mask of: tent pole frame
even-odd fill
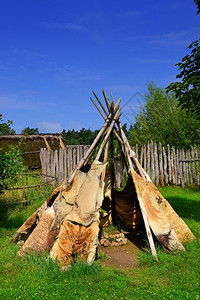
[[[140,176],[144,179],[150,181],[150,179],[148,175],[143,169],[140,165],[136,157],[134,152],[131,148],[129,143],[124,132],[120,121],[118,119],[117,123],[120,133],[121,131],[121,136],[120,138],[118,134],[115,134],[119,141],[124,146],[130,170],[134,170],[133,165],[133,164],[134,163],[138,171]],[[152,256],[156,259],[154,260],[158,260],[154,242],[149,223],[146,213],[141,206],[139,201],[140,208],[144,222],[145,227],[147,236],[152,254]],[[109,112],[112,117],[112,113],[113,114],[111,110],[113,110],[114,105],[114,101],[111,93],[112,101],[112,103],[109,102],[109,100],[106,95],[104,90],[102,90],[103,95]],[[96,104],[97,103],[94,104],[94,101],[91,99],[94,105],[95,105],[98,111],[100,112],[100,110]],[[111,183],[111,193],[112,195],[113,184],[112,180]],[[114,125],[113,123],[112,129],[112,133],[115,133],[113,129]],[[113,153],[111,153],[111,161],[113,157]],[[100,103],[100,100],[95,96],[99,103]],[[104,119],[106,119],[105,118],[102,113],[100,113]],[[112,203],[112,205],[112,211],[114,208]],[[104,112],[106,110],[102,108]],[[121,102],[121,99],[117,100],[119,101],[120,100]],[[121,138],[122,136],[122,140],[121,142]],[[112,151],[112,147],[111,145],[111,149]],[[93,94],[95,95],[94,91]],[[101,107],[103,106],[102,104]],[[111,177],[112,179],[112,174]]]

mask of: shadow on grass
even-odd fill
[[[24,223],[24,219],[23,215],[19,213],[17,215],[16,212],[15,214],[16,208],[18,212],[23,210],[23,206],[22,205],[18,206],[20,205],[9,207],[9,206],[5,204],[5,202],[1,200],[0,203],[0,212],[1,210],[0,219],[0,229],[3,228],[8,230],[17,229]]]
[[[181,218],[185,218],[192,219],[199,222],[200,220],[200,201],[196,201],[183,198],[185,197],[183,196],[168,196],[167,199],[175,211]]]

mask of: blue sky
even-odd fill
[[[122,95],[122,106],[128,99],[132,99],[123,110],[122,121],[128,123],[126,115],[131,123],[134,119],[130,112],[132,110],[137,111],[138,104],[142,103],[141,95],[145,93],[147,82],[153,80],[159,86],[165,87],[174,80],[177,73],[177,67],[173,66],[187,53],[186,48],[190,43],[199,38],[200,28],[200,15],[196,16],[196,6],[192,0],[140,1],[126,0],[122,1],[96,0],[87,1],[47,0],[0,0],[0,111],[3,115],[4,120],[13,120],[13,128],[19,133],[25,127],[38,127],[41,132],[61,132],[63,128],[67,130],[74,128],[79,131],[82,127],[96,129],[102,126],[103,121],[91,102],[92,90],[102,99],[101,89],[104,88],[108,95],[111,90],[116,101]]]

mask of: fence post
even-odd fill
[[[46,174],[49,175],[50,175],[51,172],[50,167],[50,162],[51,164],[50,157],[50,151],[48,150],[46,150]],[[46,180],[49,181],[49,180],[48,176]]]
[[[167,148],[168,162],[168,171],[169,177],[167,178],[169,178],[168,182],[171,184],[172,183],[172,179],[171,166],[171,157],[170,148],[169,144],[167,144]]]
[[[147,172],[150,177],[151,177],[150,170],[150,144],[148,141],[147,146]]]
[[[147,171],[147,154],[146,143],[144,146],[144,170]]]
[[[77,153],[76,155],[77,152],[75,146],[73,149],[73,153],[72,151],[73,155],[72,153],[73,157],[73,169],[74,169],[77,163]]]
[[[151,139],[150,147],[151,161],[151,179],[154,184],[155,182],[155,176],[154,161],[154,144],[152,140]]]
[[[181,186],[184,187],[185,185],[185,183],[183,173],[183,164],[182,159],[183,159],[182,155],[182,151],[180,148],[179,153],[179,158],[180,164],[179,165],[180,179]]]
[[[175,149],[176,148],[172,147],[172,151],[171,152],[172,156],[171,160],[172,166],[172,174],[173,184],[177,185],[175,184],[177,184],[177,180],[176,165],[176,158]]]
[[[155,141],[154,143],[154,153],[155,169],[155,182],[156,186],[159,186],[159,171],[158,160],[157,145]]]
[[[168,180],[167,165],[167,157],[166,152],[164,147],[162,147],[163,153],[164,168],[164,172],[165,184],[168,185],[169,181]]]
[[[143,162],[144,150],[144,146],[141,146],[140,159],[140,165],[143,166]]]
[[[199,167],[199,162],[198,160],[195,164],[196,169],[197,183],[198,187],[200,184],[200,174],[199,170],[200,166]],[[196,147],[195,150],[195,158],[198,159],[198,153]]]
[[[55,177],[55,164],[54,155],[54,151],[51,151],[50,156],[51,154],[51,174],[49,174],[53,177]],[[53,181],[52,180],[51,185],[54,185],[55,183],[55,181]]]
[[[160,177],[160,185],[163,186],[164,186],[164,180],[163,167],[163,163],[162,150],[162,146],[161,142],[159,142],[158,147],[158,157],[159,161]]]
[[[63,150],[63,165],[64,163],[63,170],[63,181],[67,176],[67,150],[65,147]]]
[[[177,183],[179,186],[181,182],[180,175],[180,170],[179,155],[179,149],[176,149],[176,162],[177,176]]]
[[[59,167],[58,174],[58,181],[60,184],[63,179],[63,152],[61,147],[59,150],[59,158],[58,163]]]

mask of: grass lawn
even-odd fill
[[[0,243],[1,247],[0,256],[0,299],[193,299],[200,299],[200,191],[197,189],[183,189],[176,187],[165,187],[160,189],[161,192],[188,225],[197,238],[194,241],[185,245],[186,251],[175,253],[165,253],[158,245],[157,248],[159,261],[155,262],[152,258],[149,249],[142,250],[139,256],[139,266],[134,269],[119,270],[117,269],[110,269],[102,266],[101,261],[97,261],[90,267],[80,262],[72,267],[70,271],[60,271],[58,264],[51,261],[45,252],[42,258],[34,254],[25,258],[19,258],[16,254],[20,246],[11,243],[11,239],[16,230],[35,209],[44,202],[45,198],[35,200],[34,204],[27,206],[23,208],[19,206],[11,210],[1,210],[0,234]]]

